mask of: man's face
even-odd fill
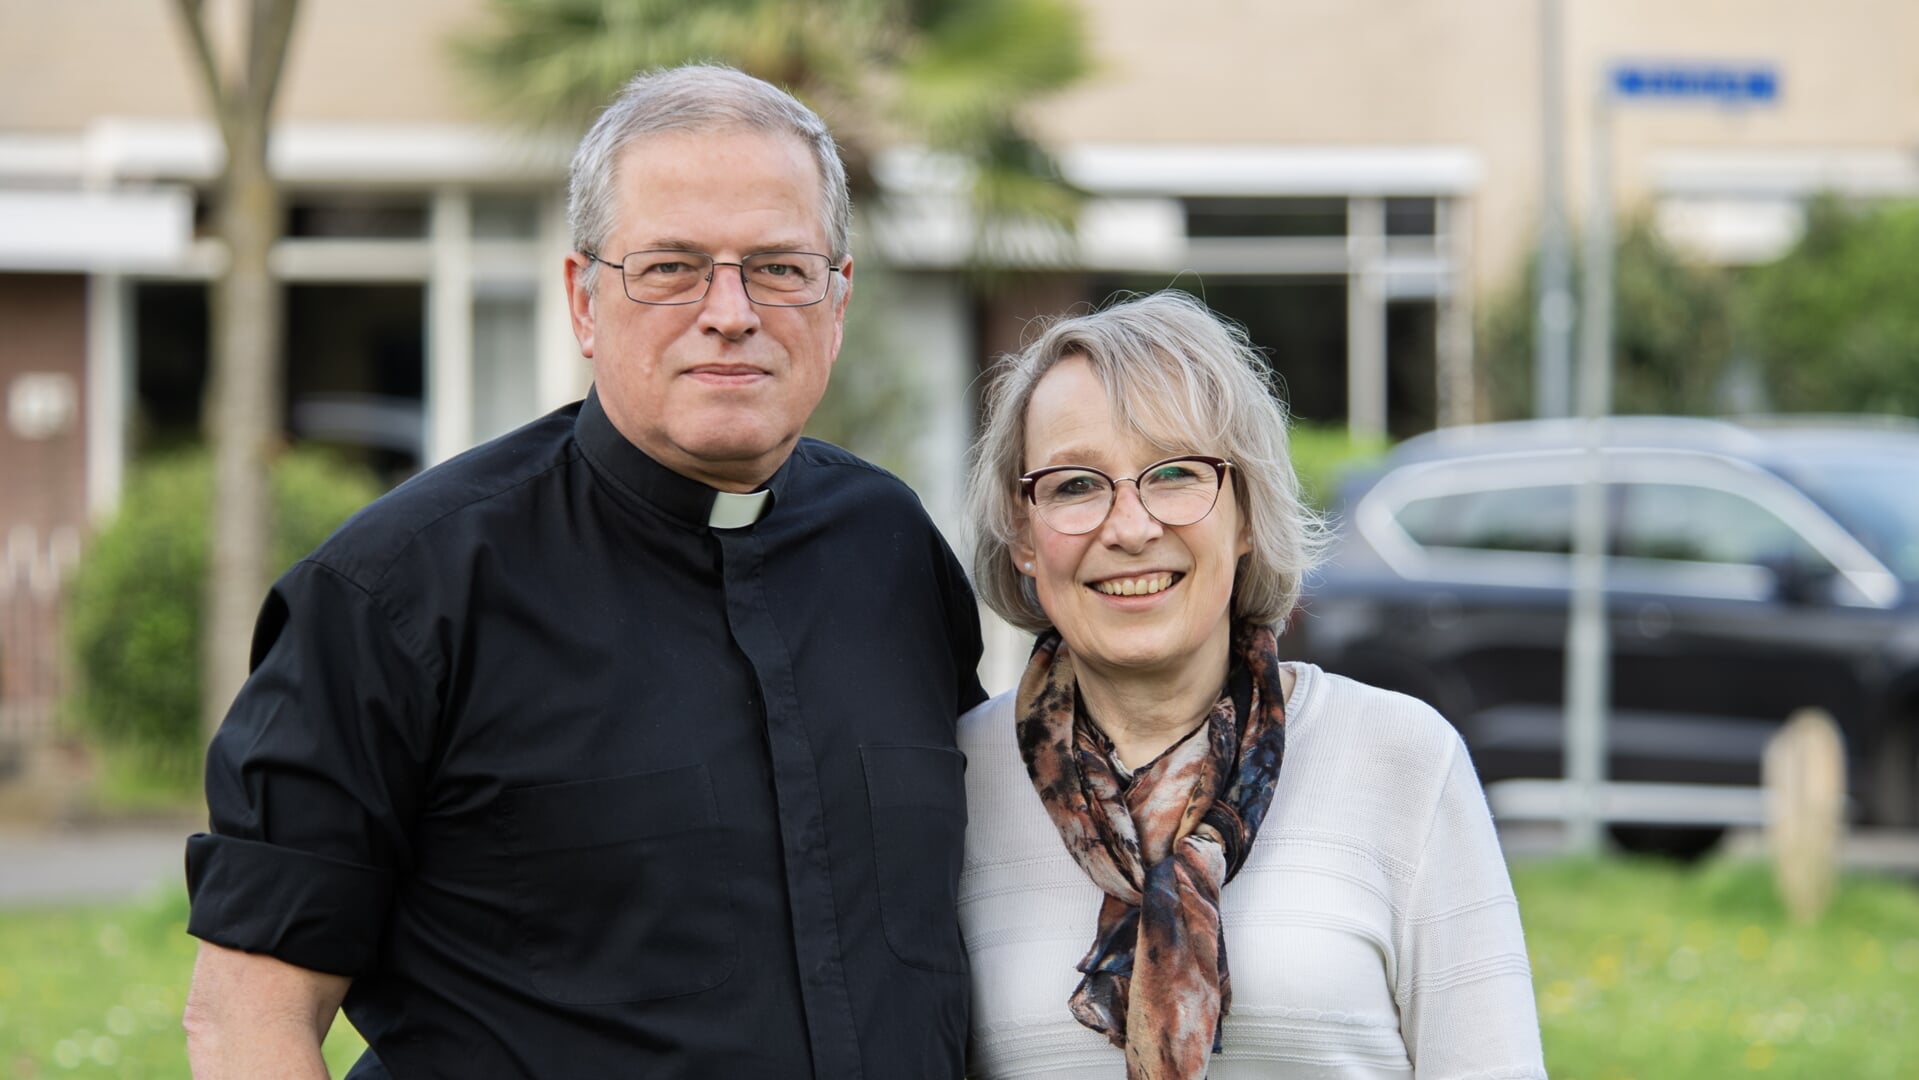
[[[789,308],[756,305],[747,299],[737,269],[717,265],[705,299],[682,307],[634,303],[624,294],[620,270],[602,265],[591,291],[579,285],[575,271],[588,261],[577,252],[568,258],[567,286],[574,329],[584,355],[592,360],[600,399],[616,428],[651,458],[682,474],[721,489],[744,491],[757,487],[783,463],[824,391],[841,342],[845,304],[850,291],[851,259],[842,264],[846,277],[816,306]],[[671,133],[642,138],[624,150],[617,168],[617,220],[599,255],[616,264],[630,251],[680,249],[704,252],[723,263],[766,251],[805,251],[832,254],[821,214],[821,178],[811,155],[797,138],[740,129],[711,133]]]

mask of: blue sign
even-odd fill
[[[1616,97],[1633,99],[1708,100],[1727,105],[1768,104],[1778,101],[1781,79],[1773,66],[1671,62],[1617,64],[1610,70],[1609,87]]]

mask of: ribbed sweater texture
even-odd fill
[[[1519,913],[1482,789],[1456,730],[1424,703],[1295,663],[1296,683],[1288,701],[1287,750],[1274,801],[1244,868],[1223,890],[1222,911],[1233,990],[1232,1008],[1207,1080],[1545,1080],[1538,1025]],[[960,745],[968,759],[969,824],[958,905],[973,978],[971,1080],[1124,1080],[1123,1053],[1072,1018],[1066,1001],[1081,977],[1074,966],[1091,945],[1101,896],[1066,851],[1030,782],[1017,747],[1011,691],[970,711],[960,722]]]

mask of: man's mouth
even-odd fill
[[[1113,578],[1092,583],[1088,586],[1106,596],[1131,596],[1150,595],[1166,590],[1183,578],[1184,574],[1160,572],[1132,577]]]
[[[686,373],[690,375],[726,378],[749,378],[763,376],[768,373],[763,369],[749,364],[706,364],[689,369]]]

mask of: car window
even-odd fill
[[[1617,555],[1636,558],[1727,564],[1770,565],[1784,558],[1806,568],[1826,568],[1828,564],[1797,531],[1776,515],[1744,496],[1715,488],[1676,484],[1637,483],[1626,485],[1617,535]]]
[[[1397,512],[1396,520],[1412,539],[1423,546],[1508,551],[1563,553],[1570,552],[1573,488],[1567,485],[1543,485],[1456,493],[1411,500]]]
[[[1872,553],[1907,582],[1919,583],[1919,462],[1908,460],[1850,459],[1837,461],[1819,460],[1793,473]]]

